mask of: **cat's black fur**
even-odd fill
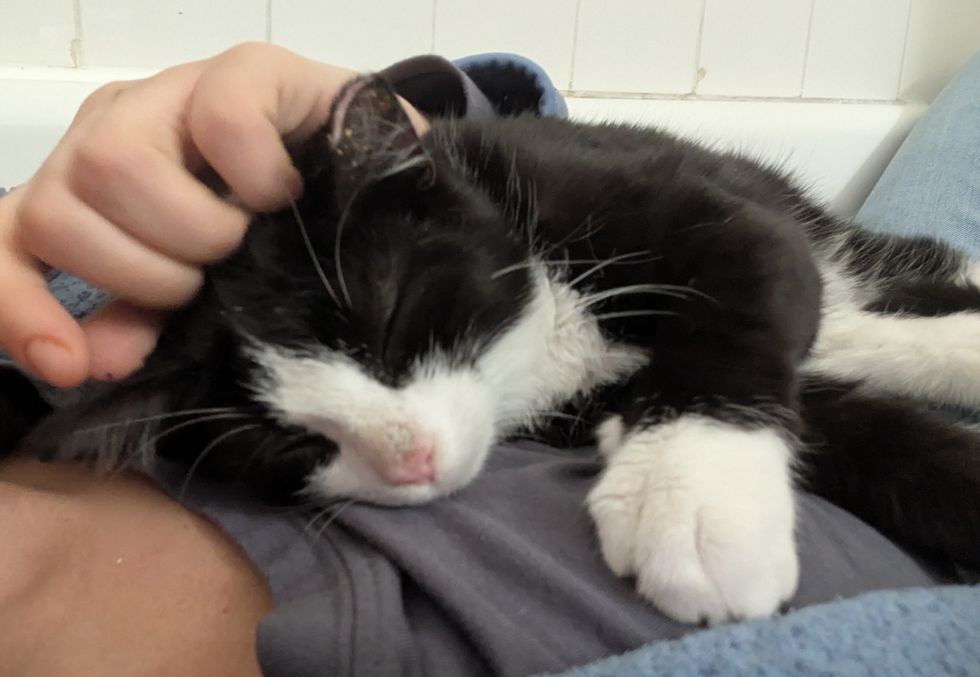
[[[569,406],[582,416],[574,425],[555,422],[537,433],[579,443],[603,414],[620,413],[628,428],[647,427],[691,411],[745,426],[776,425],[805,442],[798,466],[802,483],[906,544],[940,559],[980,569],[980,437],[898,397],[872,394],[855,383],[801,376],[800,367],[818,329],[822,283],[813,251],[843,238],[856,253],[845,264],[858,280],[873,268],[883,290],[868,309],[933,316],[980,308],[980,291],[951,280],[962,259],[943,246],[927,240],[902,240],[866,233],[827,214],[784,176],[739,156],[714,152],[655,131],[618,126],[591,126],[525,116],[489,122],[436,121],[421,142],[395,123],[394,113],[373,108],[347,120],[354,134],[331,145],[328,126],[296,155],[307,185],[296,207],[255,219],[238,253],[211,268],[200,296],[173,317],[143,370],[86,402],[48,417],[26,440],[24,450],[62,456],[90,456],[95,447],[111,448],[116,458],[156,452],[218,476],[247,482],[262,495],[288,499],[312,468],[336,452],[330,440],[278,422],[244,385],[253,366],[243,348],[243,333],[269,344],[305,349],[312,341],[352,355],[382,383],[397,386],[419,354],[435,345],[464,362],[513,321],[532,284],[528,256],[533,253],[591,292],[657,282],[676,294],[615,294],[593,308],[607,336],[647,349],[654,358],[624,382],[573,398]],[[169,419],[185,426],[139,426],[148,417],[220,407],[239,412],[197,421],[190,414]],[[334,256],[342,239],[343,281]],[[256,427],[221,438],[244,421]],[[138,423],[118,430],[107,425],[129,419]],[[24,424],[7,432],[7,441],[23,432]],[[308,243],[317,254],[318,266],[311,265]]]

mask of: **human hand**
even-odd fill
[[[57,387],[72,387],[88,378],[118,378],[136,370],[155,343],[165,313],[192,299],[202,280],[201,267],[231,253],[240,241],[252,212],[278,208],[301,191],[301,178],[289,159],[286,145],[306,139],[326,120],[334,97],[355,72],[306,59],[279,47],[258,43],[239,45],[215,57],[170,68],[146,79],[106,84],[85,100],[64,137],[32,179],[0,201],[0,348],[22,366]],[[116,300],[78,325],[48,292],[43,275],[44,264],[72,273],[113,294]],[[210,167],[234,195],[234,201],[223,200],[196,177]],[[424,118],[403,102],[416,127],[424,130]]]

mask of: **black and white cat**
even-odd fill
[[[382,78],[362,78],[345,89],[327,126],[296,155],[307,184],[297,205],[256,219],[239,251],[211,269],[198,299],[174,317],[142,371],[78,405],[55,411],[23,439],[23,452],[123,463],[163,455],[251,485],[262,494],[327,502],[342,496],[389,505],[417,504],[451,494],[474,480],[496,440],[531,432],[574,445],[596,436],[607,466],[587,498],[603,555],[614,573],[635,576],[639,592],[676,619],[717,621],[772,614],[797,588],[798,563],[794,539],[794,483],[823,495],[904,543],[938,560],[980,569],[980,437],[910,401],[976,407],[980,397],[980,269],[940,243],[871,235],[824,212],[782,176],[738,156],[715,153],[655,131],[524,117],[487,122],[437,121],[423,138],[417,137]]]

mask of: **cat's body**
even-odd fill
[[[980,277],[960,255],[936,243],[873,236],[828,216],[782,176],[741,158],[713,153],[649,130],[518,117],[487,123],[437,122],[420,142],[380,81],[362,80],[344,94],[324,135],[311,141],[299,159],[307,189],[295,208],[257,219],[238,253],[211,269],[200,297],[174,318],[144,369],[90,402],[51,416],[26,438],[25,448],[66,456],[99,455],[111,462],[160,453],[251,484],[265,494],[302,494],[320,501],[349,497],[395,505],[436,499],[472,481],[495,440],[529,431],[571,443],[597,436],[607,467],[588,498],[604,556],[616,574],[636,576],[639,591],[675,618],[719,620],[770,614],[795,591],[798,569],[794,541],[793,478],[907,544],[946,561],[980,568],[980,437],[920,409],[905,398],[973,407],[980,404]]]

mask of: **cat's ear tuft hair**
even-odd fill
[[[375,184],[391,177],[411,183],[413,188],[424,189],[432,185],[435,174],[434,164],[422,145],[420,139],[391,86],[381,75],[367,75],[353,80],[342,90],[335,103],[326,129],[334,172],[335,188],[339,204],[344,205],[354,198],[365,185]]]

